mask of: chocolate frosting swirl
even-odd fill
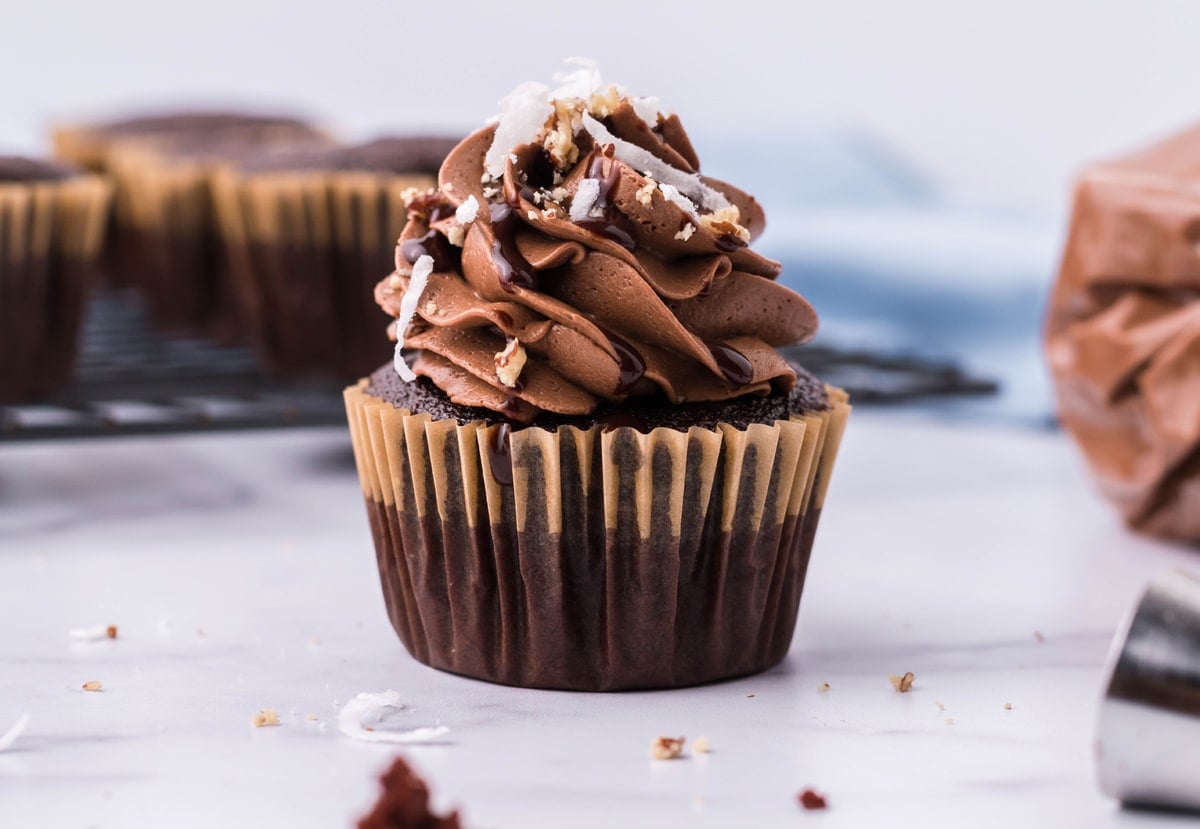
[[[791,390],[797,376],[775,347],[811,340],[818,324],[814,310],[801,296],[773,281],[782,267],[747,246],[764,229],[764,212],[754,199],[733,186],[698,175],[699,161],[676,115],[648,125],[625,98],[602,110],[603,134],[615,139],[603,144],[584,128],[553,135],[554,117],[536,141],[512,148],[499,179],[488,177],[485,161],[498,127],[487,126],[460,142],[441,166],[438,189],[414,198],[397,250],[397,271],[378,284],[375,297],[383,309],[399,319],[403,297],[418,270],[424,283],[411,324],[401,335],[415,374],[426,376],[458,404],[492,409],[525,424],[544,411],[562,415],[588,414],[602,402],[660,393],[674,403],[719,400]],[[673,188],[618,158],[617,143],[646,151],[677,173],[704,184],[718,206],[692,204]]]

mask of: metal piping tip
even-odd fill
[[[1102,791],[1130,806],[1195,810],[1200,811],[1200,579],[1177,570],[1163,574],[1151,581],[1136,607],[1129,614],[1115,638],[1109,655],[1109,678],[1101,708],[1095,745],[1099,783]]]

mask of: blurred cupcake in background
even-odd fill
[[[26,400],[47,395],[62,386],[69,378],[75,360],[84,294],[100,253],[111,190],[106,180],[73,167],[25,158],[0,156],[0,400]]]
[[[379,275],[392,267],[392,248],[406,224],[405,192],[435,186],[437,170],[457,139],[433,136],[386,137],[360,145],[343,148],[256,153],[225,166],[215,179],[216,213],[228,254],[239,311],[267,369],[286,375],[322,374],[351,377],[371,370],[388,347],[384,316],[374,301],[373,289]]]
[[[237,330],[227,266],[217,237],[211,185],[213,174],[223,161],[251,152],[330,147],[333,140],[316,126],[297,118],[272,115],[213,111],[167,113],[61,128],[53,136],[58,157],[112,177],[115,188],[106,270],[115,283],[132,285],[142,291],[153,317],[162,326],[204,331],[228,337]]]

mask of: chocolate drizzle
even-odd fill
[[[715,244],[718,249],[727,253],[731,253],[747,246],[747,242],[734,234],[726,232],[717,237]]]
[[[631,345],[623,339],[608,331],[604,332],[617,354],[619,374],[618,382],[615,392],[620,395],[627,395],[644,376],[646,369],[646,364],[642,355]]]
[[[510,438],[510,426],[506,423],[501,423],[490,433],[486,441],[489,466],[494,480],[503,486],[513,486],[513,471]]]
[[[431,226],[424,235],[400,241],[400,254],[411,266],[423,255],[428,255],[432,258],[435,271],[444,272],[458,269],[462,254],[459,249],[449,244],[445,236]],[[432,225],[454,215],[454,209],[441,201],[437,194],[426,194],[419,197],[410,204],[409,210],[425,217],[428,224]]]
[[[575,224],[592,232],[610,239],[631,251],[637,248],[633,224],[609,199],[609,195],[620,179],[620,169],[610,158],[613,148],[610,146],[605,148],[605,154],[597,153],[589,163],[586,176],[600,182],[598,195],[593,205],[593,210],[599,208],[602,214],[600,218],[578,220]],[[606,160],[608,165],[608,173],[604,173]]]
[[[492,250],[492,254],[499,273],[499,278],[502,288],[511,294],[517,286],[535,291],[538,287],[536,275],[532,266],[516,246],[515,234],[520,222],[513,210],[508,204],[501,203],[489,205],[490,218],[495,241]]]
[[[402,256],[411,266],[423,255],[428,255],[432,258],[434,271],[445,272],[455,270],[458,266],[459,256],[458,249],[451,246],[443,235],[436,230],[432,228],[421,236],[405,240],[400,243],[400,251]]]
[[[713,356],[718,366],[726,380],[735,385],[745,385],[753,381],[753,368],[746,356],[732,347],[720,342],[706,342],[705,344]]]

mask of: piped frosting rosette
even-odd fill
[[[458,404],[491,409],[525,424],[543,411],[563,415],[587,414],[602,402],[660,393],[674,403],[719,400],[792,388],[796,374],[775,348],[810,340],[818,326],[815,311],[802,297],[774,281],[782,266],[748,247],[766,224],[760,204],[739,189],[706,176],[677,115],[662,115],[655,99],[635,97],[601,81],[593,65],[584,63],[554,88],[525,83],[504,100],[500,119],[464,140],[441,166],[437,190],[408,194],[409,219],[396,250],[396,271],[376,286],[376,301],[396,318],[397,370],[404,377],[426,376]]]

